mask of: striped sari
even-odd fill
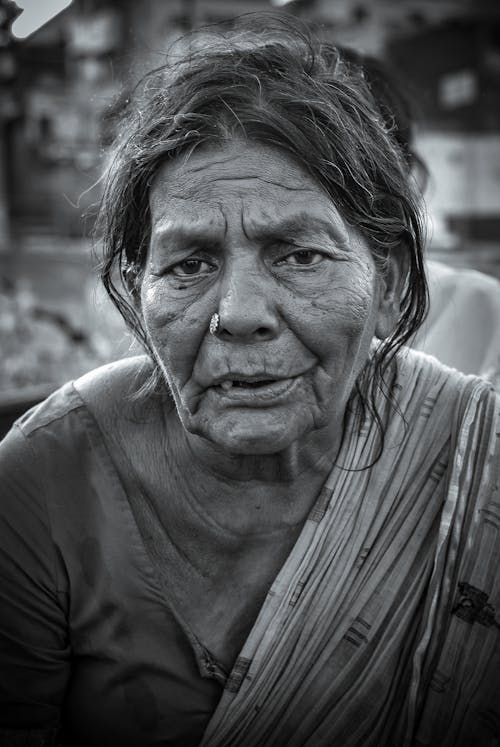
[[[354,412],[349,417],[341,452],[293,550],[271,587],[257,620],[228,679],[220,702],[205,732],[201,747],[262,747],[275,746],[300,747],[465,746],[490,747],[500,744],[500,498],[498,487],[500,464],[500,417],[498,403],[490,387],[479,379],[454,373],[424,355],[409,351],[399,358],[395,386],[400,414],[380,401],[388,427],[382,457],[369,469],[359,470],[376,456],[379,434],[368,418],[359,431]]]

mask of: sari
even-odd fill
[[[500,458],[500,419],[498,402],[490,386],[480,379],[450,371],[428,356],[408,351],[398,361],[393,387],[398,407],[392,407],[380,397],[379,407],[386,424],[385,445],[377,461],[381,436],[372,419],[366,417],[360,428],[359,413],[350,412],[340,453],[292,551],[270,589],[253,628],[227,680],[221,700],[206,729],[201,747],[337,746],[342,747],[396,746],[489,747],[500,744],[500,498],[498,490]]]

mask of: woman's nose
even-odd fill
[[[279,332],[279,318],[276,308],[276,298],[269,286],[269,279],[264,277],[265,271],[259,271],[255,266],[250,267],[245,263],[235,263],[227,272],[219,305],[220,324],[219,337],[251,341],[271,339]]]

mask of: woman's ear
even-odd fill
[[[140,308],[140,292],[142,276],[142,269],[138,263],[127,263],[124,273],[125,283],[131,297],[133,305],[136,310]]]
[[[385,339],[391,335],[397,324],[400,313],[400,302],[409,269],[409,258],[403,245],[397,249],[390,251],[382,271],[379,271],[379,288],[380,288],[378,317],[375,330],[376,337],[381,340]]]

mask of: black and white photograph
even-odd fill
[[[0,747],[500,747],[500,3],[496,0],[0,0]]]

